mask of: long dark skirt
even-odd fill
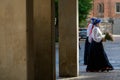
[[[92,41],[91,45],[90,46],[90,52],[89,56],[88,63],[86,70],[87,71],[93,72],[95,71],[99,72],[97,71],[106,71],[113,70],[113,68],[109,61],[105,51],[104,50],[102,42],[96,43],[98,42]]]
[[[87,65],[88,64],[88,60],[89,50],[90,43],[88,41],[88,37],[87,37],[85,42],[84,55],[84,65]]]

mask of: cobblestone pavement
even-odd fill
[[[113,66],[115,70],[114,70],[110,72],[101,72],[97,73],[93,72],[87,72],[85,71],[86,67],[87,66],[83,65],[84,48],[85,41],[83,40],[80,41],[81,48],[80,51],[80,75],[79,77],[69,78],[62,78],[60,79],[59,77],[59,80],[120,80],[120,37],[119,35],[115,35],[114,37],[114,41],[113,42],[109,41],[102,43],[104,44],[104,48],[106,52],[110,62]],[[58,59],[56,63],[57,63],[56,70],[57,68],[56,72],[57,70],[57,78],[58,76],[58,71],[59,73],[58,68]],[[58,58],[58,55],[57,56]]]

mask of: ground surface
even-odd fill
[[[115,70],[114,70],[110,72],[101,72],[97,73],[93,72],[87,72],[85,71],[86,67],[87,66],[83,65],[84,48],[84,45],[85,41],[83,40],[80,41],[81,45],[80,54],[80,75],[79,77],[69,78],[60,78],[58,77],[59,69],[58,64],[59,66],[58,59],[58,43],[56,46],[57,59],[56,62],[56,70],[57,78],[60,80],[120,80],[120,37],[119,35],[115,35],[114,38],[115,39],[114,42],[112,42],[108,41],[103,43],[104,45],[105,50],[110,61],[110,62],[113,66]]]

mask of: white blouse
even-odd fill
[[[94,27],[91,34],[92,39],[97,42],[100,42],[102,39],[103,38],[102,33],[99,28],[99,27],[94,26]]]
[[[90,30],[91,31],[93,24],[90,23],[88,26],[87,31],[87,38],[90,34]]]

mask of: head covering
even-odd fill
[[[95,25],[101,22],[101,20],[100,19],[96,19],[93,24]]]
[[[94,23],[97,18],[93,17],[95,18],[91,18],[91,23],[94,24]]]

